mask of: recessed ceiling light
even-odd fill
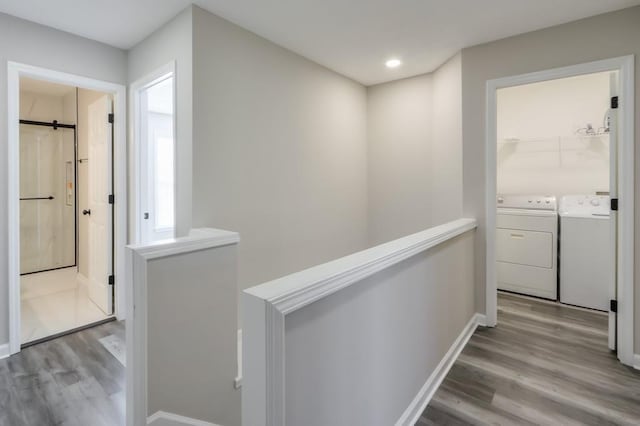
[[[402,63],[403,62],[398,59],[390,59],[386,61],[385,65],[389,68],[394,68],[399,67]]]

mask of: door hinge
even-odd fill
[[[114,204],[114,194],[110,194],[108,197],[108,203],[110,204]]]
[[[611,109],[617,109],[618,107],[619,100],[618,96],[615,96],[611,98]]]
[[[114,285],[115,281],[114,275],[110,275],[108,278],[108,284],[110,285]]]
[[[113,124],[114,122],[114,115],[113,113],[109,113],[108,116],[108,123],[109,123]]]
[[[617,314],[618,308],[617,300],[610,300],[610,311]]]
[[[611,198],[610,203],[611,207],[611,211],[618,211],[618,198]]]

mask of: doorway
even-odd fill
[[[112,165],[113,126],[109,119],[112,115],[112,97],[108,94],[26,77],[20,79],[20,122],[19,142],[20,150],[20,256],[21,320],[21,348],[113,319],[113,254],[113,205],[108,202],[112,192]]]
[[[115,319],[124,319],[124,291],[119,291],[117,277],[124,277],[124,248],[126,241],[126,169],[124,121],[116,118],[124,116],[124,86],[11,62],[8,67],[9,119],[9,187],[7,204],[9,208],[9,277],[10,353],[15,354],[23,347]]]
[[[488,326],[497,325],[498,289],[564,302],[568,305],[579,304],[586,308],[608,310],[609,344],[623,364],[633,365],[633,175],[633,57],[620,58],[488,81],[487,86],[487,218],[486,301]],[[599,251],[584,255],[591,261],[579,260],[585,267],[600,262],[606,271],[600,278],[596,289],[579,288],[571,290],[573,298],[567,297],[572,275],[579,275],[579,268],[570,265],[581,244],[585,231],[576,230],[575,214],[562,215],[563,211],[573,213],[590,205],[590,217],[598,224],[579,225],[590,232],[603,227]],[[575,105],[555,112],[555,104],[537,105],[537,113],[531,114],[536,99],[542,99],[544,90],[549,90],[549,98],[563,90],[575,92],[566,101]],[[598,306],[588,300],[598,290]],[[522,109],[504,106],[509,103],[521,103]],[[562,115],[566,120],[554,120],[553,116]],[[518,131],[508,126],[518,122]],[[558,221],[558,205],[561,213]]]
[[[132,174],[134,178],[134,209],[132,213],[135,240],[139,243],[151,242],[175,237],[175,222],[176,212],[175,195],[176,191],[175,166],[176,149],[175,136],[176,111],[175,104],[175,63],[171,62],[132,84],[131,89],[131,120],[133,147]]]

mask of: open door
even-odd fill
[[[610,249],[611,259],[610,263],[611,271],[611,277],[609,285],[609,296],[610,302],[608,336],[608,345],[611,350],[615,351],[617,348],[617,236],[617,225],[618,175],[618,112],[617,108],[618,92],[618,71],[610,73],[610,86],[611,104],[608,113],[610,145],[610,197],[611,201],[610,222],[610,231],[611,245]]]
[[[104,95],[88,106],[88,127],[89,131],[88,152],[89,156],[88,185],[88,197],[89,209],[82,212],[89,215],[88,233],[89,237],[89,297],[99,308],[107,314],[113,314],[113,206],[111,197],[112,191],[112,164],[113,124],[111,123],[112,103],[109,95]]]
[[[139,101],[137,105],[138,111],[136,115],[137,119],[134,124],[137,128],[136,132],[139,149],[139,201],[140,215],[137,220],[140,231],[140,242],[147,242],[173,238],[175,231],[175,204],[174,195],[175,191],[174,164],[175,143],[174,132],[174,80],[173,73],[168,73],[140,89],[137,94]]]

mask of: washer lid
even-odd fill
[[[543,210],[556,211],[557,207],[556,196],[530,195],[506,195],[498,195],[497,200],[497,207],[499,208],[537,210]]]
[[[609,218],[610,214],[610,201],[609,196],[601,195],[567,195],[562,197],[560,201],[559,212],[560,215],[566,217],[574,217]]]

